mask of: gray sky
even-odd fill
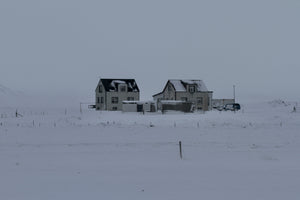
[[[0,0],[0,83],[12,89],[37,93],[59,94],[63,93],[93,98],[94,90],[99,78],[135,78],[139,84],[142,99],[149,99],[153,94],[161,91],[167,80],[175,78],[204,80],[209,90],[214,90],[214,97],[221,98],[232,97],[232,84],[236,85],[238,98],[242,101],[252,98],[267,98],[272,99],[281,97],[290,100],[300,100],[300,94],[296,88],[300,83],[299,75],[300,71],[300,0],[204,0],[185,1],[171,0],[153,0],[149,1],[135,0],[109,0],[105,1],[95,0]]]

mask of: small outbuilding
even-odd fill
[[[123,101],[122,107],[122,111],[125,112],[155,112],[156,110],[156,106],[154,101]]]
[[[162,100],[158,102],[158,107],[164,114],[167,111],[172,111],[189,112],[193,112],[195,108],[194,107],[192,102],[183,101],[169,100]]]

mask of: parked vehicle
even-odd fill
[[[230,104],[226,104],[223,109],[223,110],[228,111],[226,110],[235,111],[240,110],[241,106],[240,108],[240,104],[236,103],[232,103]]]
[[[217,109],[219,111],[223,111],[224,110],[224,106],[218,106],[214,108]]]

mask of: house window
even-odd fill
[[[112,107],[112,110],[115,110],[113,111],[117,110],[117,107]]]
[[[118,104],[118,97],[112,97],[111,100],[112,104]]]
[[[190,93],[194,93],[195,91],[195,86],[189,86],[189,91]]]
[[[127,101],[134,101],[134,97],[127,97]]]
[[[126,92],[126,86],[120,86],[120,91],[122,92]]]
[[[172,90],[172,86],[170,85],[168,85],[168,91],[171,92]]]
[[[104,97],[101,97],[100,102],[102,105],[104,102]]]
[[[203,102],[203,97],[197,97],[197,104],[201,104],[202,106]]]
[[[97,103],[100,103],[100,99],[101,98],[97,97]]]
[[[187,101],[187,97],[181,97],[181,101],[185,101],[186,102]]]
[[[102,93],[103,90],[102,85],[99,85],[99,93]]]

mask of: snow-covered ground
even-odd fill
[[[240,112],[222,112],[216,111],[186,114],[178,113],[147,113],[143,115],[139,113],[101,112],[85,109],[81,115],[78,108],[57,109],[51,108],[28,108],[20,106],[17,112],[23,116],[15,117],[16,107],[0,106],[0,199],[8,200],[99,199],[160,199],[164,200],[189,199],[236,199],[241,200],[298,199],[300,195],[300,110],[295,103],[287,103],[278,101],[242,105]],[[183,159],[179,157],[179,141],[182,141]],[[292,112],[295,105],[297,112]]]

